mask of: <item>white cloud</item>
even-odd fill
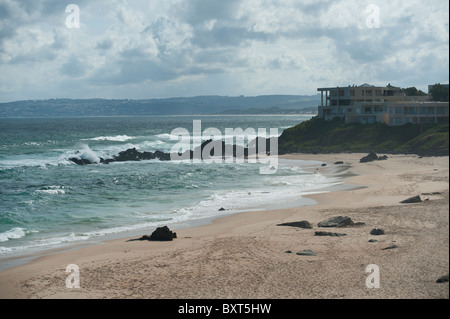
[[[398,2],[384,0],[346,1],[250,0],[217,1],[209,0],[177,0],[153,1],[135,0],[93,1],[79,0],[81,29],[68,29],[65,25],[65,3],[57,0],[0,0],[0,99],[4,101],[35,98],[70,97],[141,98],[210,94],[244,95],[271,94],[314,94],[319,86],[358,84],[365,82],[380,84],[392,83],[401,86],[416,86],[426,91],[426,85],[438,82],[448,82],[449,50],[448,2],[439,0]],[[368,29],[365,23],[367,15],[366,8],[371,4],[378,6],[380,14],[380,28]]]

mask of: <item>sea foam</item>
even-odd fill
[[[0,242],[5,242],[11,239],[18,239],[23,237],[26,235],[25,230],[24,228],[16,227],[13,228],[5,232],[0,233]]]
[[[101,136],[87,139],[83,139],[81,140],[88,141],[113,141],[122,142],[130,140],[134,138],[126,135],[118,135],[116,136]]]

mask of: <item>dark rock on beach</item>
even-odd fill
[[[225,211],[225,208],[221,207],[218,211]]]
[[[301,221],[295,222],[289,222],[276,225],[279,226],[287,226],[303,228],[309,229],[313,228],[312,224],[305,220]]]
[[[315,234],[315,236],[326,236],[339,237],[346,236],[346,234],[344,233],[327,232],[321,231],[316,231]]]
[[[344,162],[342,161],[338,161],[333,164],[337,165],[344,164]]]
[[[171,231],[167,226],[162,226],[164,227],[159,227],[150,235],[144,235],[141,237],[137,239],[132,239],[128,241],[132,241],[139,240],[141,241],[145,240],[152,241],[171,241],[175,238],[177,238],[177,237],[176,233]]]
[[[311,250],[307,249],[308,250],[303,250],[296,253],[297,255],[310,256],[316,256],[317,254],[317,253]]]
[[[388,250],[398,248],[400,247],[394,244],[392,245],[384,248],[381,250]]]
[[[380,160],[387,160],[388,158],[388,156],[384,155],[383,156],[379,156],[374,152],[369,152],[369,154],[364,157],[360,159],[360,163],[373,162],[371,161]]]
[[[160,241],[171,241],[175,238],[177,238],[176,233],[171,231],[167,226],[162,226],[164,227],[158,227],[151,235],[149,240]]]
[[[335,216],[337,217],[333,217],[326,220],[318,223],[318,226],[321,227],[342,227],[353,226],[354,224],[350,217],[344,216]]]
[[[449,274],[448,274],[446,275],[445,275],[441,277],[438,279],[437,279],[436,283],[440,283],[449,282]]]
[[[360,163],[370,162],[373,161],[378,160],[378,155],[374,152],[369,152],[369,154],[364,157],[360,159]]]
[[[384,230],[380,228],[381,229],[374,228],[376,229],[372,229],[370,232],[371,235],[385,235],[385,231]]]
[[[404,200],[399,203],[417,203],[422,202],[422,200],[420,196],[421,195],[416,195],[418,196],[414,196]]]

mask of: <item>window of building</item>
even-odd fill
[[[356,107],[356,114],[360,114],[361,112],[361,108],[360,107]]]
[[[396,107],[395,110],[395,114],[402,114],[402,108],[400,107]]]

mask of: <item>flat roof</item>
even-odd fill
[[[346,89],[351,88],[349,89],[356,88],[363,88],[382,89],[380,88],[387,89],[401,89],[400,87],[390,86],[374,86],[366,84],[364,84],[360,86],[344,86],[340,87],[340,86],[335,87],[331,87],[317,88],[317,91],[323,91],[327,90],[327,91],[331,90],[342,89]]]

